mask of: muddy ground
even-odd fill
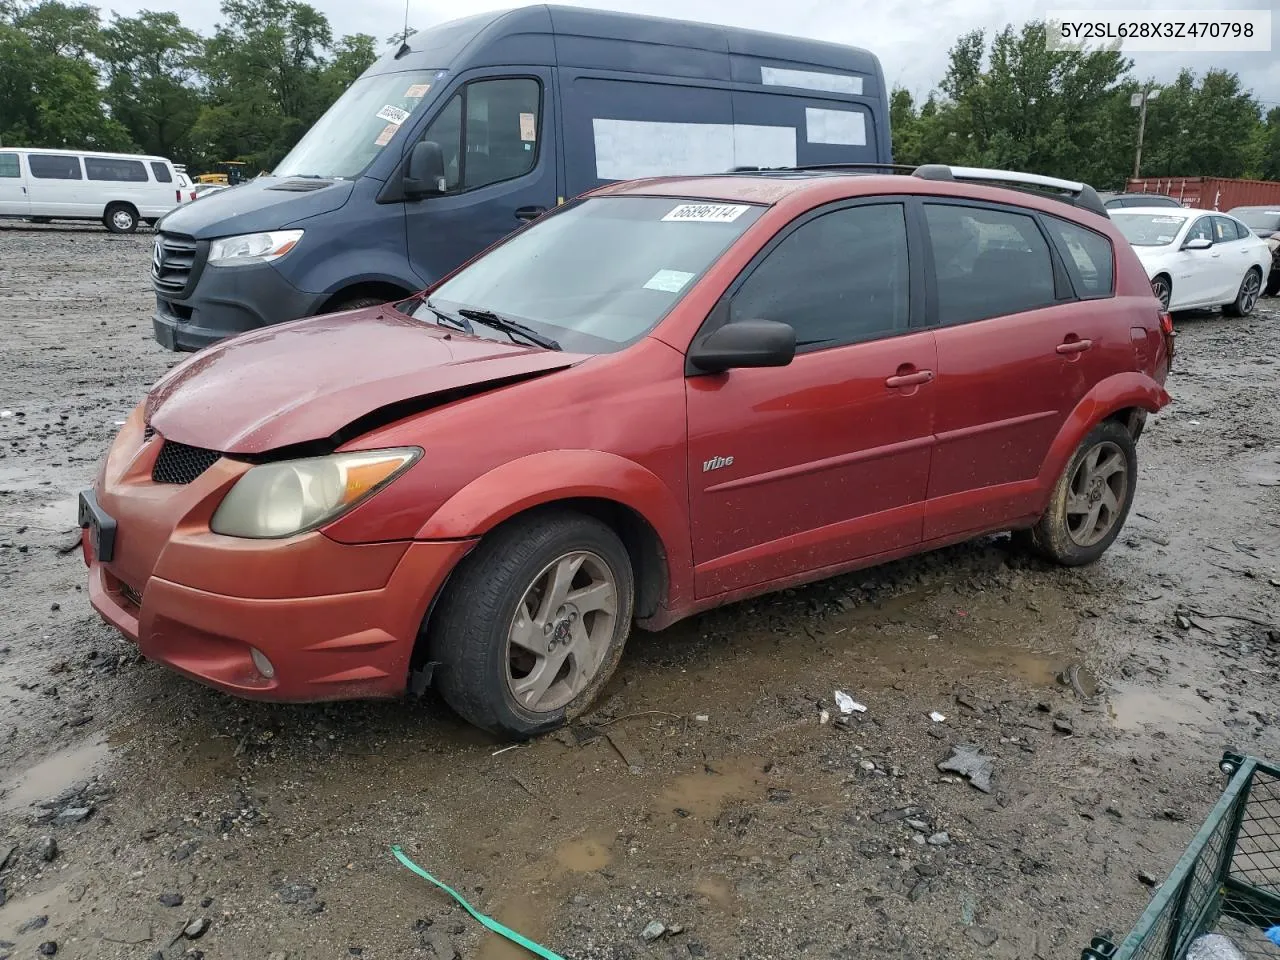
[[[592,722],[506,753],[434,702],[291,707],[244,703],[200,687],[141,659],[88,609],[81,557],[60,551],[74,536],[74,493],[87,484],[117,425],[174,358],[150,340],[149,234],[115,238],[98,229],[37,229],[0,226],[0,958],[29,958],[56,942],[58,958],[128,958],[523,957],[391,857],[393,844],[487,912],[568,958],[1075,958],[1097,930],[1126,931],[1192,835],[1224,784],[1215,764],[1226,745],[1280,760],[1280,569],[1280,431],[1276,411],[1280,307],[1268,300],[1251,320],[1182,316],[1173,406],[1147,426],[1136,510],[1115,548],[1094,568],[1067,573],[1021,556],[999,537],[706,614],[658,635],[638,634]],[[990,794],[937,769],[953,743],[977,743],[995,762]],[[832,699],[839,688],[868,707],[844,723]],[[650,943],[640,935],[655,920],[669,929]],[[1079,692],[1058,679],[1078,665]]]

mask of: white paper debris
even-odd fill
[[[824,709],[820,711],[819,717],[820,725],[824,725],[828,723],[830,716],[829,712]]]
[[[934,711],[928,715],[933,722],[938,723],[945,722],[946,718],[942,713]]]
[[[867,712],[866,706],[853,700],[849,695],[842,691],[836,689],[835,694],[836,703],[839,707],[842,714],[847,715],[857,712],[862,713]]]
[[[699,714],[695,716],[695,720],[702,723],[709,722],[709,715],[705,714]]]
[[[14,417],[13,411],[9,410],[0,411],[0,418],[8,419]]]

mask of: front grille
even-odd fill
[[[157,237],[153,251],[152,266],[152,282],[158,292],[179,296],[185,292],[195,265],[197,250],[197,242],[192,238],[162,232]]]
[[[189,484],[210,468],[221,458],[221,454],[216,451],[186,445],[165,439],[152,469],[152,480],[157,483],[178,484]]]

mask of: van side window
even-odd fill
[[[446,184],[449,191],[468,190],[520,177],[532,170],[537,160],[540,119],[540,83],[527,77],[472,81],[454,96],[430,125],[422,139],[440,144],[444,160]]]
[[[172,176],[168,167],[164,162],[152,161],[150,165],[156,181],[162,183],[168,183],[172,182]]]
[[[1111,243],[1105,236],[1073,223],[1054,217],[1044,216],[1043,221],[1057,245],[1078,294],[1082,298],[1106,297],[1111,295],[1113,286],[1114,258]]]
[[[115,158],[87,157],[83,160],[87,179],[97,181],[132,182],[148,182],[145,165],[140,161]]]
[[[781,321],[794,327],[798,350],[817,349],[889,336],[908,327],[910,293],[906,220],[902,204],[877,204],[840,209],[805,222],[774,247],[750,274],[730,302],[729,322],[760,319]]]
[[[1029,216],[963,205],[925,204],[925,209],[936,279],[939,323],[947,326],[1013,314],[1054,304],[1056,299],[1053,266],[1049,246],[1034,219]]]
[[[27,158],[32,176],[42,179],[82,180],[80,158],[73,155],[30,153]]]
[[[0,178],[20,178],[21,174],[18,155],[15,153],[0,153]]]

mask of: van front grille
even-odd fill
[[[187,484],[191,483],[216,463],[222,457],[220,452],[178,443],[165,439],[153,467],[152,480],[157,483],[176,484]]]
[[[197,242],[192,238],[161,232],[156,239],[152,259],[152,275],[153,285],[158,292],[180,297],[186,290],[194,268],[197,254]]]

